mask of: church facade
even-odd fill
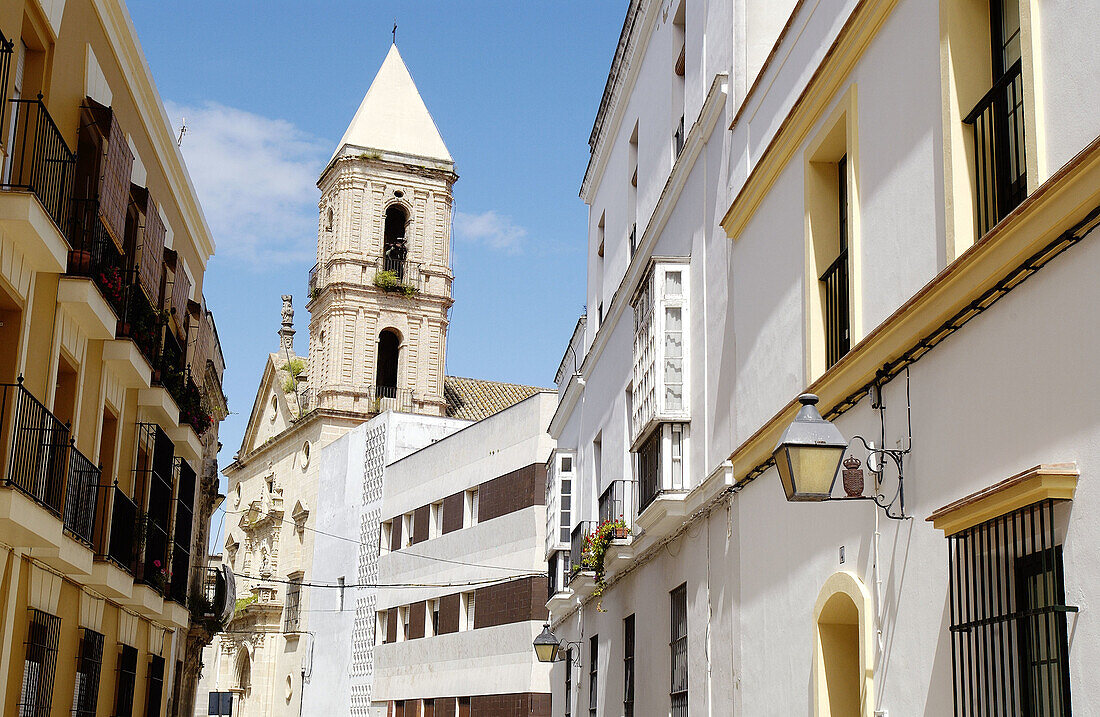
[[[309,272],[309,352],[296,354],[293,297],[284,295],[278,348],[268,356],[239,453],[223,473],[228,478],[223,562],[236,576],[238,598],[233,622],[206,652],[196,713],[273,717],[306,714],[366,714],[370,711],[375,617],[373,590],[364,587],[376,579],[379,520],[385,465],[536,392],[529,387],[444,376],[448,313],[452,304],[451,227],[455,173],[453,161],[397,49],[393,45],[321,177],[316,265]]]

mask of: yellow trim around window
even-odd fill
[[[937,529],[943,530],[947,537],[990,520],[1044,500],[1072,500],[1079,475],[1075,462],[1038,465],[987,488],[962,498],[933,512],[927,519]]]
[[[874,605],[867,587],[857,575],[848,571],[839,571],[830,576],[823,585],[816,601],[813,614],[814,644],[812,685],[815,717],[874,717]],[[854,669],[855,690],[844,690],[845,675],[851,675]]]

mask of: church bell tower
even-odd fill
[[[309,361],[310,405],[364,416],[390,409],[432,415],[445,415],[444,373],[448,312],[452,303],[451,239],[454,163],[398,51],[393,45],[320,179],[317,263],[309,276]]]

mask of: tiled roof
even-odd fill
[[[447,416],[469,420],[481,420],[513,405],[545,389],[529,386],[476,379],[448,376],[444,378],[444,395],[447,406]]]

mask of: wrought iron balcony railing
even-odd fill
[[[628,530],[634,526],[636,482],[632,480],[619,479],[611,482],[599,498],[599,521],[602,524],[610,521],[621,520]]]
[[[23,386],[21,376],[18,384],[0,384],[0,425],[5,426],[10,436],[10,449],[5,484],[16,488],[60,517],[62,512],[67,476],[66,471],[68,455],[71,447],[69,428],[57,418]]]
[[[104,487],[100,485],[101,477],[101,469],[74,447],[70,445],[68,460],[68,478],[63,515],[64,527],[72,535],[85,544],[92,546],[99,496]]]
[[[397,412],[411,412],[413,408],[412,391],[392,386],[374,386],[367,389],[373,397],[374,404],[373,408],[375,412],[383,412],[389,410]]]
[[[972,126],[975,149],[976,213],[979,236],[983,235],[1021,203],[1027,194],[1024,100],[1021,60],[1017,60],[983,97],[963,121]]]
[[[2,100],[8,96],[8,84],[10,73],[11,63],[14,56],[14,40],[10,40],[0,31],[0,132],[3,132],[5,126],[4,122],[6,115],[7,103]],[[6,141],[6,137],[0,135],[0,145]]]
[[[204,575],[201,605],[196,605],[192,610],[192,615],[214,622],[217,626],[224,627],[232,619],[235,609],[236,598],[235,579],[233,572],[226,566],[214,567],[207,567]]]
[[[569,559],[570,555],[569,551],[559,550],[551,553],[547,562],[547,576],[548,580],[547,587],[548,591],[547,595],[547,599],[551,598],[556,594],[565,590],[566,586],[567,578],[570,572],[570,567],[567,563]]]
[[[116,485],[113,492],[113,504],[108,541],[108,550],[106,556],[132,575],[136,573],[140,531],[144,517],[136,504]]]
[[[582,563],[585,544],[588,537],[596,528],[596,523],[593,521],[581,521],[578,525],[574,527],[571,533],[570,548],[570,568],[569,573],[571,577],[583,570]]]
[[[4,188],[28,189],[37,196],[47,212],[67,239],[70,208],[69,202],[76,166],[76,159],[46,108],[40,94],[36,100],[13,99],[9,101],[12,109],[12,145],[9,149],[10,175],[5,179]]]
[[[421,264],[414,262],[389,258],[379,258],[376,264],[377,269],[374,279],[374,284],[385,291],[410,294],[420,292],[422,285]]]
[[[123,317],[126,306],[126,293],[125,278],[128,274],[125,256],[118,248],[100,217],[98,200],[73,200],[73,211],[70,232],[70,244],[73,248],[69,251],[67,272],[71,275],[91,278],[112,308],[117,318]]]
[[[315,298],[320,289],[318,281],[319,264],[315,264],[309,271],[308,278],[308,291],[309,299],[311,300]]]
[[[850,349],[848,266],[848,252],[845,248],[820,277],[824,293],[824,305],[826,357],[826,366],[830,367],[840,360]]]

